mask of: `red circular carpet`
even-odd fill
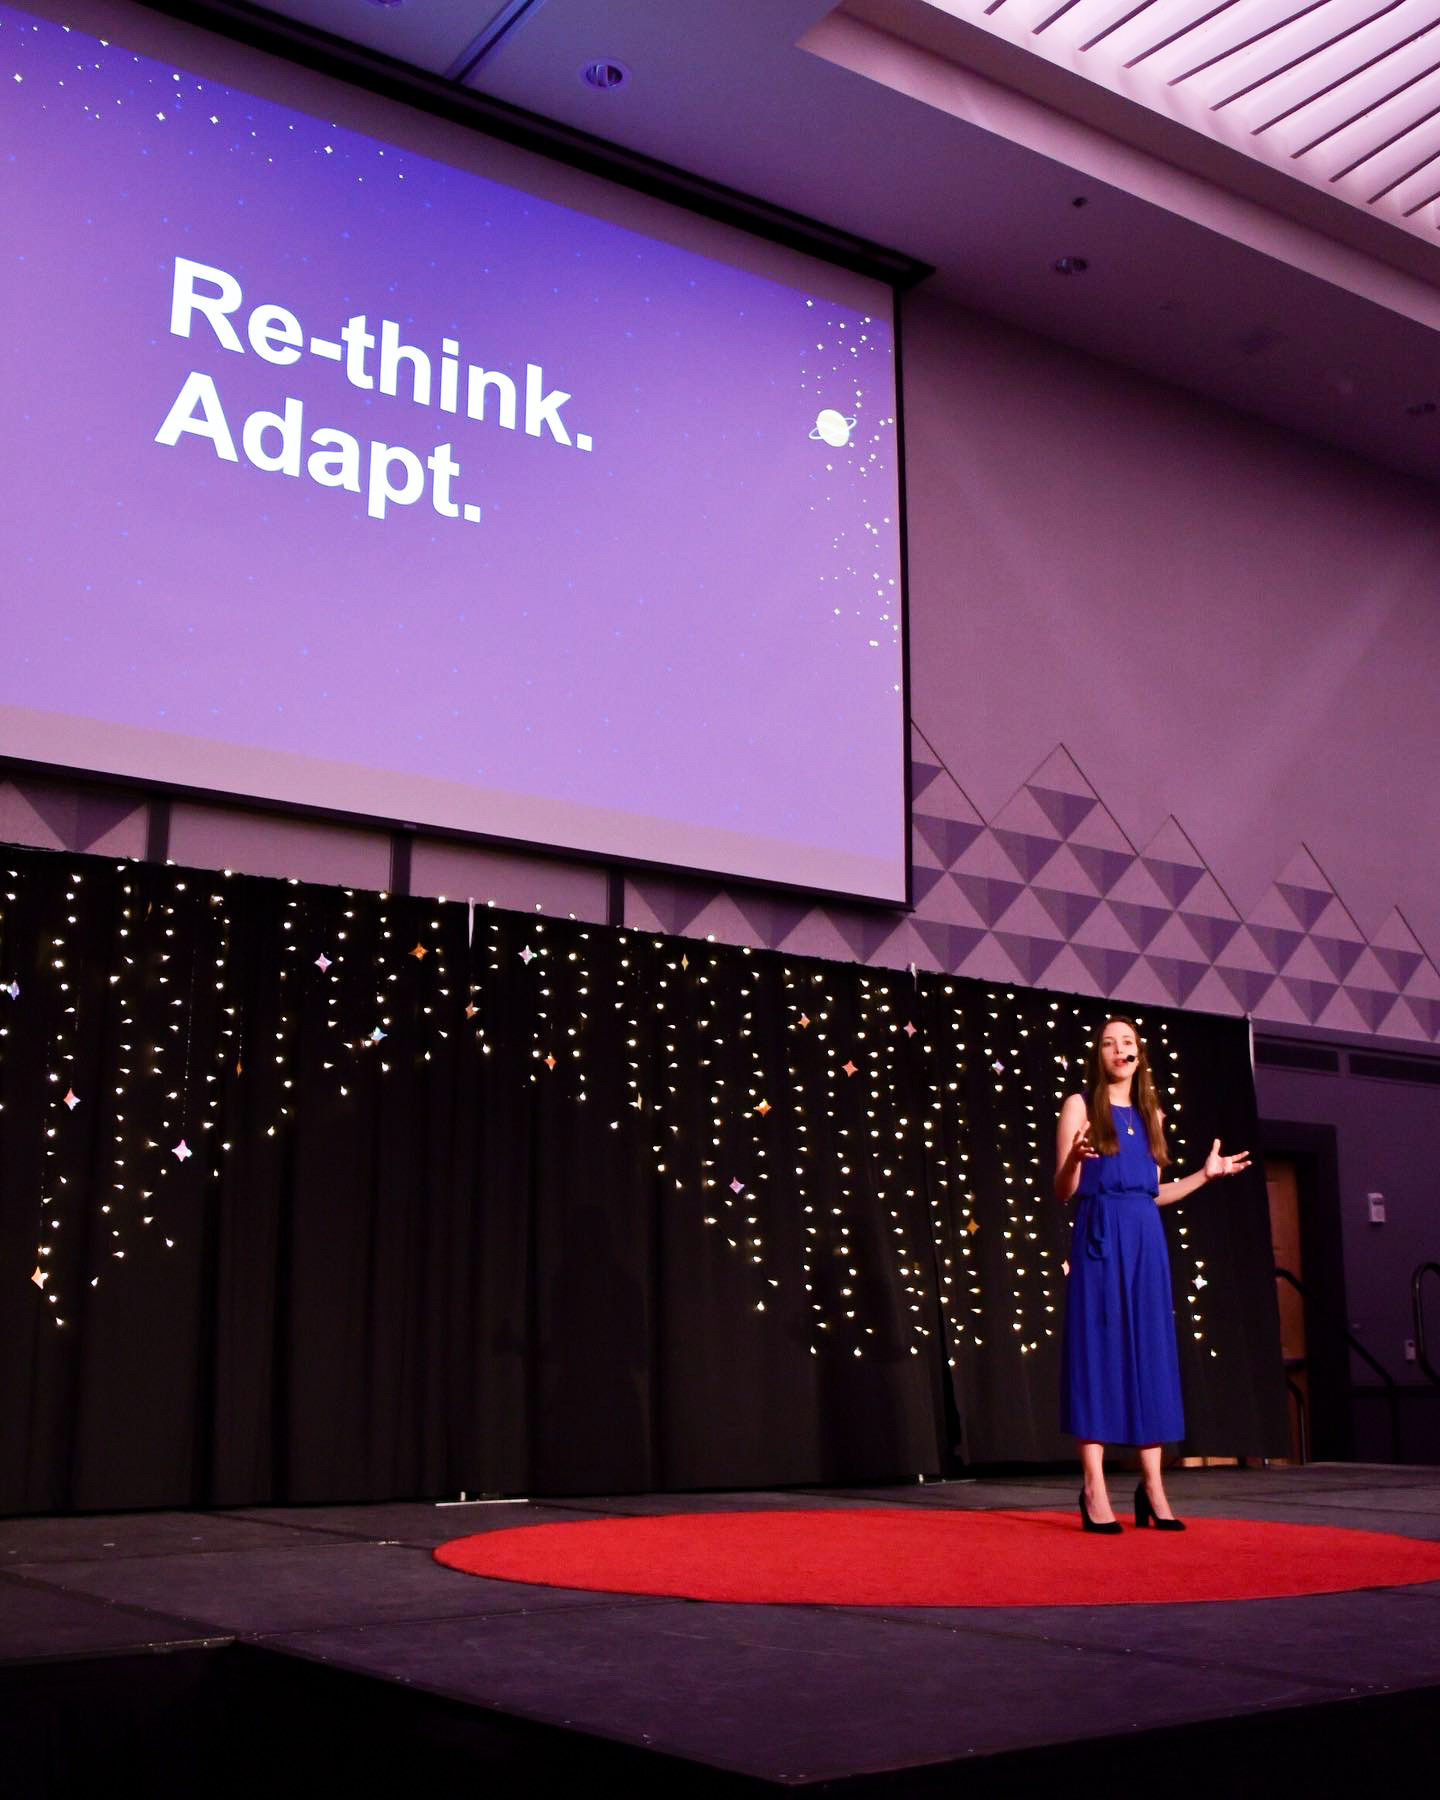
[[[1050,1511],[972,1511],[891,1507],[813,1511],[754,1511],[604,1519],[503,1529],[451,1541],[434,1552],[440,1563],[469,1574],[569,1589],[670,1596],[720,1602],[935,1607],[1106,1605],[1254,1599],[1440,1581],[1440,1544],[1354,1529],[1210,1519],[1191,1521],[1185,1534],[1126,1529],[1120,1538],[1082,1534],[1075,1514]]]

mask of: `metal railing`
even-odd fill
[[[1286,1359],[1286,1387],[1295,1403],[1299,1453],[1299,1460],[1302,1466],[1310,1462],[1310,1454],[1308,1412],[1308,1400],[1304,1390],[1288,1371],[1294,1369],[1297,1374],[1305,1371],[1305,1358]]]
[[[1418,1366],[1431,1383],[1440,1386],[1440,1375],[1428,1359],[1426,1343],[1423,1304],[1423,1288],[1425,1275],[1432,1274],[1440,1279],[1440,1262],[1428,1261],[1418,1266],[1412,1275],[1411,1291],[1415,1349]]]
[[[1391,1461],[1397,1463],[1402,1461],[1400,1447],[1399,1385],[1349,1329],[1318,1301],[1308,1295],[1300,1280],[1289,1270],[1277,1265],[1274,1271],[1277,1278],[1286,1281],[1301,1297],[1305,1304],[1307,1324],[1312,1320],[1341,1337],[1348,1347],[1379,1377],[1384,1389],[1390,1420]],[[1421,1349],[1417,1336],[1417,1357]],[[1417,1282],[1421,1272],[1417,1270]]]

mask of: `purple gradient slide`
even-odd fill
[[[0,541],[6,653],[0,664],[0,747],[14,756],[891,900],[904,895],[902,652],[893,344],[889,295],[876,284],[873,314],[827,297],[823,263],[808,291],[597,218],[0,5],[0,216],[4,222]]]

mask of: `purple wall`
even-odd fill
[[[1422,1261],[1440,1261],[1440,1209],[1437,1205],[1433,1147],[1440,1135],[1440,1088],[1398,1080],[1371,1079],[1351,1072],[1346,1048],[1334,1045],[1341,1069],[1335,1073],[1261,1066],[1256,1071],[1261,1119],[1335,1128],[1347,1324],[1394,1379],[1409,1389],[1429,1389],[1417,1365],[1405,1360],[1405,1341],[1415,1336],[1410,1295],[1411,1274]],[[1424,1397],[1404,1402],[1402,1424],[1407,1460],[1440,1461],[1440,1392],[1431,1389]],[[1390,1453],[1384,1405],[1372,1398],[1355,1406],[1356,1455],[1363,1460],[1385,1460]],[[1428,1349],[1432,1364],[1440,1368],[1440,1281],[1430,1277],[1424,1294]],[[1367,1196],[1374,1191],[1384,1195],[1386,1218],[1382,1225],[1369,1221]],[[1356,1384],[1374,1386],[1376,1377],[1353,1357],[1350,1374]],[[1302,1195],[1302,1255],[1308,1227]]]
[[[1061,740],[1134,842],[1142,845],[1173,814],[1245,917],[1304,843],[1367,933],[1399,902],[1424,942],[1440,950],[1440,887],[1416,851],[1439,836],[1433,672],[1440,658],[1440,616],[1434,605],[1440,502],[1432,491],[1180,392],[920,300],[907,312],[907,423],[913,612],[912,696],[915,717],[987,819]]]
[[[1407,1289],[1411,1272],[1424,1259],[1440,1260],[1440,1214],[1436,1211],[1433,1146],[1440,1137],[1440,1089],[1354,1076],[1261,1066],[1257,1071],[1257,1090],[1262,1118],[1336,1126],[1348,1322],[1358,1337],[1399,1382],[1422,1380],[1415,1366],[1404,1361],[1404,1340],[1412,1336]],[[1366,1200],[1371,1191],[1385,1196],[1387,1219],[1383,1225],[1369,1223]],[[1432,1338],[1440,1338],[1440,1295],[1436,1293],[1427,1309]],[[1440,1361],[1440,1340],[1430,1344],[1431,1362]],[[1356,1379],[1369,1378],[1357,1367]]]

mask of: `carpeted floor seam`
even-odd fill
[[[9,1582],[29,1592],[80,1601],[103,1611],[163,1627],[171,1627],[190,1633],[191,1637],[185,1641],[196,1641],[194,1635],[197,1631],[208,1641],[232,1641],[236,1633],[231,1628],[207,1626],[205,1622],[180,1615],[161,1612],[136,1604],[93,1594],[54,1582],[26,1576],[13,1569],[0,1571],[0,1583]],[[167,1647],[178,1640],[173,1635],[161,1632]]]
[[[319,1548],[345,1548],[361,1542],[383,1547],[402,1546],[431,1551],[432,1545],[331,1531],[325,1532],[309,1527],[296,1527],[307,1533],[305,1542],[286,1545],[279,1534],[272,1542],[257,1544],[219,1544],[130,1551],[118,1550],[87,1551],[48,1556],[42,1561],[26,1561],[21,1557],[0,1566],[0,1573],[18,1568],[33,1569],[55,1562],[63,1564],[137,1562],[201,1556],[228,1556],[259,1552],[268,1554],[278,1549],[290,1548],[302,1553]],[[275,1530],[281,1535],[288,1528],[277,1526]],[[323,1543],[326,1536],[335,1540],[332,1544]]]
[[[993,1639],[1010,1643],[1044,1644],[1047,1648],[1100,1654],[1135,1667],[1151,1663],[1198,1670],[1222,1668],[1231,1673],[1266,1679],[1284,1678],[1297,1679],[1294,1667],[1235,1661],[1218,1654],[1196,1655],[1080,1640],[1061,1633],[1046,1635],[1006,1628],[994,1622],[971,1623],[968,1616],[974,1609],[955,1608],[956,1622],[916,1616],[901,1610],[878,1607],[837,1609],[865,1624],[873,1620],[902,1627]],[[1302,1677],[1305,1683],[1342,1692],[1359,1691],[1383,1691],[1394,1683],[1366,1682],[1308,1672]],[[1195,1604],[1248,1606],[1281,1604],[1278,1600]],[[1437,1682],[1420,1681],[1416,1687],[1440,1686]],[[1092,1612],[1096,1609],[1076,1607],[1074,1612]]]
[[[527,1621],[536,1618],[536,1609],[515,1607],[397,1616],[350,1621],[236,1631],[237,1640],[260,1645],[272,1640],[288,1641],[338,1632],[360,1632],[368,1634],[387,1629],[451,1625],[464,1622]],[[687,1603],[666,1596],[630,1595],[617,1594],[600,1600],[589,1597],[571,1604],[548,1604],[542,1609],[546,1618],[576,1613],[594,1615],[618,1611],[632,1611]]]

